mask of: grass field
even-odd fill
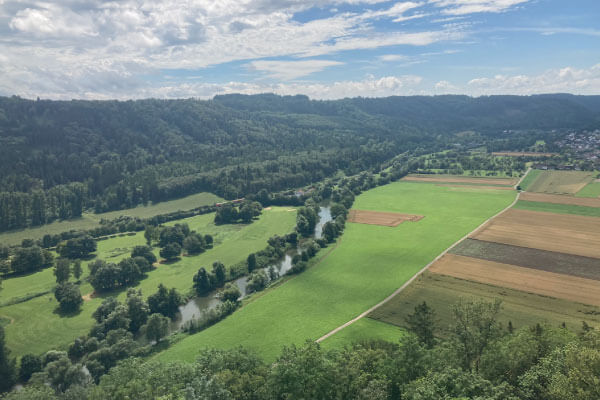
[[[373,340],[384,340],[397,343],[405,333],[404,329],[394,325],[368,318],[363,318],[332,336],[321,342],[321,346],[325,349],[331,349],[335,348],[339,349],[357,343]]]
[[[577,197],[588,198],[600,198],[600,182],[593,182],[589,183],[574,195]]]
[[[249,253],[257,251],[266,246],[268,238],[276,234],[282,235],[291,231],[295,224],[295,212],[290,212],[288,208],[273,207],[251,225],[227,225],[215,226],[213,222],[214,214],[207,214],[173,222],[187,222],[191,228],[205,234],[210,233],[216,238],[214,248],[200,255],[192,257],[184,257],[176,263],[161,265],[150,273],[138,286],[146,297],[156,291],[159,282],[169,287],[175,287],[184,294],[190,291],[192,284],[192,278],[200,266],[210,267],[215,260],[219,260],[229,266],[245,259]],[[84,303],[81,313],[75,316],[63,317],[54,313],[57,303],[51,293],[24,302],[0,308],[0,316],[14,321],[6,327],[7,343],[13,354],[19,356],[29,352],[40,353],[53,348],[65,346],[78,336],[86,334],[92,324],[91,315],[101,302],[102,298],[94,298]],[[28,276],[8,279],[3,282],[3,288],[0,292],[0,304],[30,293],[48,291],[54,287],[54,278],[51,268]],[[136,235],[119,237],[98,242],[97,257],[112,262],[117,262],[129,255],[132,247],[145,243],[142,231]],[[83,295],[91,293],[93,288],[87,283],[83,283],[80,288]],[[124,298],[125,290],[118,293],[110,293]],[[87,275],[87,268],[84,264],[84,271]]]
[[[585,186],[592,181],[595,174],[594,172],[584,171],[559,171],[549,170],[547,171],[541,171],[533,182],[529,183],[526,189],[527,191],[543,193],[558,194],[569,194],[573,195],[581,190]]]
[[[512,186],[517,182],[517,178],[512,178],[476,176],[453,175],[435,174],[410,174],[403,178],[402,179],[403,181],[435,183],[450,183],[474,185],[485,185],[492,186],[496,185],[501,186]]]
[[[553,326],[560,326],[564,321],[568,328],[579,331],[583,320],[592,326],[600,326],[600,308],[500,287],[468,281],[451,277],[426,272],[418,278],[401,293],[383,306],[373,312],[369,317],[385,322],[404,327],[406,315],[413,312],[415,306],[425,301],[435,310],[441,337],[445,334],[452,320],[452,305],[456,304],[461,298],[477,299],[487,301],[502,299],[502,310],[498,319],[506,326],[509,320],[517,328],[545,322]]]
[[[187,210],[206,205],[211,205],[224,199],[210,193],[199,193],[179,199],[157,203],[149,206],[108,212],[99,214],[89,213],[84,213],[81,218],[70,220],[58,221],[39,227],[25,229],[0,234],[0,242],[9,245],[13,245],[20,244],[23,239],[40,239],[46,234],[56,234],[70,230],[91,229],[98,226],[101,219],[114,219],[120,216],[127,216],[144,218],[148,218],[157,215],[183,210]]]
[[[526,177],[521,181],[520,186],[522,190],[528,190],[529,186],[538,178],[542,171],[540,170],[533,169],[531,170],[530,170]]]
[[[600,217],[600,208],[574,205],[539,202],[519,200],[514,207],[516,209],[564,214],[569,214],[585,216]]]
[[[383,299],[454,242],[506,206],[514,199],[515,193],[507,191],[458,192],[430,184],[398,182],[368,191],[357,197],[354,208],[364,210],[405,213],[426,216],[421,221],[390,227],[349,223],[339,245],[322,262],[283,284],[266,292],[223,321],[210,328],[182,340],[156,357],[161,360],[194,360],[199,350],[206,347],[230,348],[242,345],[252,348],[268,360],[275,359],[283,345],[303,343],[307,339],[315,339],[349,320]]]

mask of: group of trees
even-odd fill
[[[51,252],[43,249],[38,246],[34,245],[27,247],[22,247],[18,246],[10,249],[8,247],[0,245],[0,274],[24,274],[38,271],[42,269],[51,267],[54,262],[54,258]]]
[[[224,285],[227,277],[227,270],[223,263],[219,261],[215,261],[212,266],[212,270],[210,273],[202,266],[193,277],[193,287],[197,295],[204,296],[211,291]]]
[[[262,212],[262,206],[259,202],[246,200],[237,205],[229,202],[221,205],[217,208],[214,221],[216,225],[225,224],[231,224],[240,222],[245,223],[250,223],[256,217],[260,216]]]
[[[98,259],[93,261],[88,264],[89,272],[89,279],[90,283],[96,292],[105,292],[114,290],[121,287],[126,287],[139,281],[143,277],[145,273],[149,271],[153,268],[148,259],[140,256],[129,257],[122,260],[118,263],[109,263],[103,260]]]
[[[155,226],[147,225],[145,232],[145,237],[149,246],[156,241],[161,249],[159,255],[169,261],[177,259],[181,254],[182,249],[186,250],[188,254],[192,255],[199,254],[212,247],[213,243],[213,238],[210,234],[203,235],[189,229],[188,225],[184,223],[171,226]]]
[[[111,369],[98,381],[96,372],[115,350],[114,346],[129,350],[126,329],[113,330],[103,339],[80,340],[69,349],[69,354],[50,352],[41,357],[27,356],[21,360],[21,376],[33,375],[28,386],[7,396],[9,400],[39,399],[77,399],[90,400],[112,398],[265,399],[381,399],[434,400],[457,399],[532,400],[597,399],[600,389],[597,379],[600,374],[600,331],[590,329],[575,333],[564,328],[539,325],[508,329],[497,321],[500,304],[464,300],[453,307],[453,323],[441,339],[431,334],[438,334],[434,310],[422,303],[408,318],[409,331],[396,343],[381,341],[364,341],[342,349],[324,351],[312,340],[301,346],[285,346],[275,361],[268,363],[251,351],[241,348],[230,350],[205,349],[200,352],[195,363],[172,362],[168,364],[137,358],[128,358]],[[92,374],[93,380],[83,378],[73,366],[85,365]],[[75,349],[96,349],[79,359]],[[106,357],[90,356],[102,350]]]

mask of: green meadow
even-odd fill
[[[127,209],[97,214],[91,213],[84,213],[81,218],[61,221],[55,221],[49,224],[38,227],[3,233],[0,234],[0,242],[9,245],[17,245],[21,243],[23,239],[40,239],[47,234],[58,234],[66,231],[91,229],[98,226],[101,219],[111,220],[123,216],[146,218],[181,210],[190,210],[202,206],[211,205],[224,199],[211,193],[202,192],[179,199],[162,202],[147,206],[143,206]]]
[[[85,302],[79,314],[66,316],[56,313],[57,303],[52,292],[55,285],[55,279],[51,268],[30,275],[6,279],[3,283],[0,292],[0,317],[11,322],[6,327],[7,344],[13,355],[20,356],[27,353],[41,353],[54,348],[64,348],[75,338],[88,332],[92,324],[91,315],[101,302],[102,298],[93,298]],[[193,276],[201,266],[210,267],[214,261],[219,260],[229,266],[244,260],[249,253],[258,251],[266,246],[268,238],[277,234],[282,235],[291,232],[295,225],[295,210],[285,207],[274,207],[270,210],[266,210],[257,221],[249,225],[240,224],[216,226],[213,222],[214,214],[208,214],[171,222],[170,224],[185,222],[193,229],[203,234],[212,234],[215,239],[214,247],[201,255],[190,257],[183,257],[177,262],[160,265],[148,274],[137,286],[147,296],[155,292],[160,282],[169,287],[175,287],[183,294],[188,294],[191,289]],[[96,257],[111,262],[117,262],[129,255],[133,247],[146,243],[142,232],[99,241]],[[93,290],[90,284],[83,280],[80,288],[82,295],[90,294]],[[118,295],[122,300],[125,296],[126,289],[105,295]],[[84,262],[84,279],[88,273],[87,262]],[[21,300],[38,295],[28,300]]]
[[[451,188],[421,183],[398,182],[373,189],[357,197],[354,209],[418,214],[426,217],[418,222],[406,222],[394,228],[390,227],[349,223],[336,248],[321,250],[321,261],[301,274],[267,291],[221,322],[199,333],[186,337],[155,357],[163,361],[182,360],[193,361],[200,350],[207,347],[230,348],[242,345],[255,350],[267,360],[273,360],[279,353],[283,345],[301,344],[308,339],[316,339],[381,301],[453,243],[512,202],[516,192],[501,190],[485,190],[455,191]],[[340,346],[345,340],[336,337],[328,339]],[[347,336],[349,341],[356,335],[342,331],[338,334]],[[376,337],[382,337],[381,329],[375,329]],[[359,338],[366,338],[365,333],[360,333]]]
[[[580,191],[575,194],[576,197],[585,197],[596,198],[600,197],[600,182],[592,182],[584,186]]]
[[[542,171],[540,170],[533,169],[529,171],[529,172],[522,181],[521,180],[520,186],[523,190],[527,190],[532,184],[532,183],[536,181]]]

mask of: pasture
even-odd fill
[[[8,279],[3,282],[3,288],[0,292],[0,305],[24,297],[32,293],[47,293],[32,299],[14,304],[0,307],[0,315],[12,321],[6,328],[7,344],[13,351],[13,355],[19,356],[29,352],[41,353],[52,348],[61,348],[67,345],[75,338],[88,332],[93,322],[90,316],[102,301],[99,296],[85,301],[79,314],[70,316],[61,316],[55,312],[57,303],[51,291],[56,283],[51,268],[30,275]],[[147,296],[155,292],[159,283],[163,283],[168,287],[176,287],[183,295],[188,294],[192,286],[192,277],[201,266],[211,268],[213,261],[220,260],[228,266],[244,260],[249,253],[263,249],[267,244],[268,238],[276,234],[282,235],[291,231],[295,225],[295,213],[288,208],[273,207],[252,224],[248,225],[241,224],[216,226],[213,222],[214,214],[201,215],[170,223],[187,222],[194,229],[203,234],[211,234],[216,238],[214,248],[197,256],[183,257],[177,262],[160,265],[149,273],[137,286]],[[143,231],[131,236],[125,236],[98,241],[97,257],[112,262],[117,262],[129,255],[133,247],[145,243]],[[92,294],[92,286],[84,281],[80,288],[82,295]],[[125,296],[126,289],[101,296],[118,295],[122,301]],[[89,272],[84,262],[84,278]]]
[[[585,171],[566,171],[546,170],[540,172],[534,181],[528,184],[526,188],[527,191],[534,192],[554,194],[566,194],[573,195],[578,192],[593,180],[595,174],[593,172]]]
[[[589,183],[574,195],[577,197],[586,198],[593,198],[597,199],[600,198],[600,183],[597,179],[593,182]]]
[[[460,183],[472,185],[490,185],[511,186],[515,185],[518,179],[514,178],[503,178],[489,177],[469,176],[451,175],[415,174],[410,174],[403,178],[402,181],[415,182],[440,183],[445,184],[451,183],[460,184]]]
[[[564,322],[567,328],[574,330],[581,330],[582,320],[592,326],[600,327],[600,308],[564,300],[487,284],[469,281],[448,276],[426,272],[418,278],[402,292],[387,303],[370,314],[370,318],[402,327],[406,327],[405,319],[408,314],[413,312],[415,306],[425,301],[435,310],[440,337],[445,335],[452,321],[452,306],[458,302],[461,298],[476,299],[490,302],[498,299],[502,300],[502,308],[498,319],[505,327],[510,320],[515,329],[537,323],[547,323],[553,326],[559,326]]]
[[[575,205],[555,203],[550,203],[519,200],[514,208],[516,209],[551,213],[566,214],[595,217],[600,217],[600,207],[594,207]],[[584,199],[588,201],[593,199]]]
[[[84,213],[81,218],[68,220],[56,221],[46,225],[9,232],[0,233],[0,242],[9,245],[17,245],[21,243],[23,239],[40,239],[47,234],[58,234],[62,232],[73,230],[82,230],[91,229],[99,226],[100,220],[105,219],[109,220],[124,216],[147,218],[162,214],[183,210],[190,210],[202,206],[211,205],[217,202],[223,201],[223,199],[211,193],[199,193],[179,199],[173,200],[158,203],[147,206],[141,206],[128,209],[96,214],[94,213]]]
[[[228,318],[203,331],[185,338],[156,356],[161,361],[182,360],[193,361],[199,350],[206,347],[231,348],[241,345],[254,349],[267,360],[273,360],[279,353],[283,345],[301,344],[308,339],[316,339],[381,301],[450,245],[509,204],[516,194],[508,191],[487,191],[459,192],[429,184],[405,182],[397,182],[367,191],[356,198],[355,209],[421,215],[426,217],[417,223],[404,223],[396,227],[348,223],[342,238],[333,250],[323,249],[314,265],[301,274],[262,293]],[[335,334],[331,339],[340,343]]]

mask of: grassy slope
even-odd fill
[[[398,342],[400,338],[404,335],[404,329],[394,325],[369,318],[362,318],[353,324],[347,327],[335,335],[328,338],[321,343],[322,347],[326,349],[337,348],[343,348],[344,346],[369,340],[384,340],[394,342]]]
[[[191,228],[203,233],[211,233],[217,238],[214,248],[200,255],[192,257],[183,257],[179,262],[160,266],[151,272],[138,286],[146,297],[153,293],[161,282],[170,287],[177,287],[183,294],[191,289],[193,275],[200,266],[210,266],[217,258],[228,265],[244,260],[250,252],[255,252],[265,247],[268,238],[276,234],[284,234],[290,232],[295,224],[295,212],[289,212],[287,208],[274,208],[269,211],[265,211],[259,220],[250,225],[231,225],[215,226],[212,222],[214,214],[193,217],[179,222],[187,222]],[[50,349],[67,345],[76,337],[86,333],[92,325],[91,315],[101,302],[102,298],[95,298],[85,302],[81,312],[75,316],[64,317],[54,313],[57,304],[52,293],[21,303],[0,308],[0,315],[15,321],[6,327],[7,343],[13,354],[19,356],[29,352],[40,353]],[[51,268],[28,276],[5,280],[0,295],[0,303],[33,292],[51,290],[54,286],[54,277]],[[142,231],[133,236],[125,236],[98,242],[97,257],[113,262],[117,262],[128,256],[133,246],[145,243]],[[92,289],[90,283],[83,283],[80,288],[83,295],[91,293]],[[126,295],[124,290],[118,294],[122,299]],[[87,276],[87,268],[84,264],[84,276]]]
[[[405,223],[395,228],[356,224],[349,224],[338,247],[320,264],[266,293],[217,325],[184,339],[157,356],[160,360],[168,361],[178,359],[192,361],[200,349],[206,347],[230,348],[240,345],[252,347],[267,359],[273,359],[284,344],[301,343],[309,338],[315,339],[354,317],[384,298],[455,241],[476,227],[484,220],[506,206],[513,200],[515,193],[508,191],[495,191],[459,192],[430,184],[399,182],[374,189],[358,197],[355,204],[356,209],[387,211],[426,215],[419,223]]]
[[[536,202],[520,200],[514,207],[514,208],[518,209],[536,211],[549,212],[561,214],[572,214],[576,215],[600,217],[600,208],[574,205],[557,204],[553,203]]]
[[[540,170],[532,169],[528,174],[522,181],[520,185],[523,190],[527,190],[531,185],[539,176],[542,171]]]
[[[369,317],[400,326],[405,326],[405,319],[408,314],[413,312],[415,306],[425,301],[435,310],[439,331],[442,336],[452,321],[452,305],[456,303],[462,298],[474,298],[486,301],[492,301],[497,298],[503,300],[503,307],[498,319],[505,325],[511,320],[515,328],[545,322],[553,326],[559,326],[564,321],[569,329],[579,330],[583,320],[593,326],[600,326],[600,308],[563,300],[490,285],[483,284],[432,273],[425,273],[387,304],[370,314]]]
[[[57,234],[62,232],[71,230],[90,229],[98,226],[101,219],[112,219],[125,215],[135,217],[146,218],[161,214],[173,212],[180,210],[188,210],[205,205],[211,205],[223,199],[211,193],[199,193],[175,200],[167,201],[144,207],[140,207],[98,214],[88,213],[84,213],[82,217],[77,219],[62,221],[57,221],[40,227],[24,229],[0,234],[0,242],[9,245],[20,244],[23,239],[27,238],[38,239],[42,237],[46,234]]]
[[[587,184],[585,187],[575,194],[576,197],[585,197],[596,198],[600,197],[600,182],[594,182]]]

